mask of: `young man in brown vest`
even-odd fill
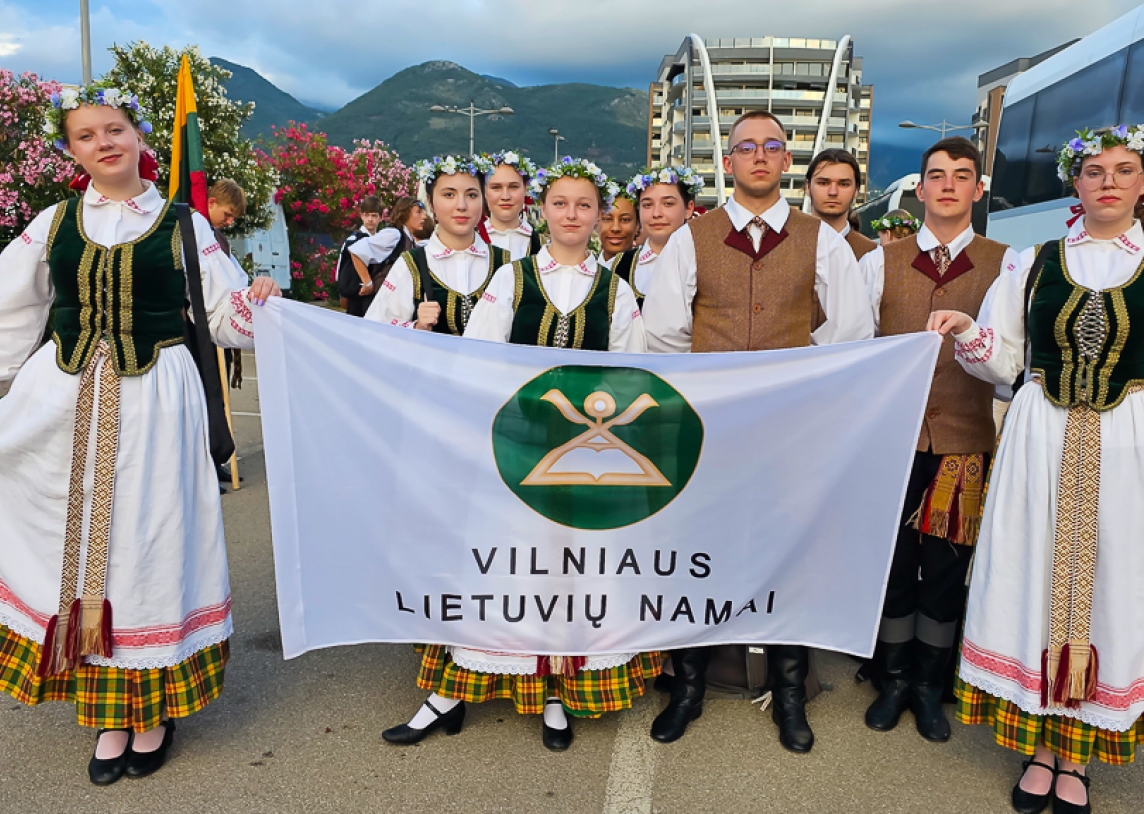
[[[780,192],[782,177],[792,164],[782,121],[766,111],[752,111],[739,118],[731,127],[724,167],[734,178],[734,194],[725,205],[691,221],[672,235],[658,261],[662,269],[644,307],[649,349],[659,352],[699,352],[779,349],[872,338],[874,327],[868,292],[851,250],[834,229],[817,219],[792,209]],[[804,646],[776,645],[768,648],[773,684],[774,717],[784,748],[807,753],[814,742],[805,711],[809,650]],[[675,741],[701,713],[709,649],[697,647],[672,651],[675,675],[669,704],[653,723],[651,737],[663,742]]]
[[[850,216],[860,186],[861,172],[857,161],[853,154],[843,149],[831,148],[819,152],[809,164],[806,175],[806,191],[810,198],[813,214],[829,225],[845,239],[858,260],[877,247],[877,243],[861,234],[851,227]]]
[[[982,515],[984,480],[996,433],[992,412],[993,386],[967,374],[954,359],[953,343],[944,343],[939,356],[906,495],[875,654],[881,685],[880,694],[866,712],[866,725],[881,732],[894,729],[904,709],[912,710],[918,732],[926,739],[940,742],[949,739],[950,727],[940,703],[963,608],[966,577]],[[973,234],[972,206],[983,194],[981,155],[965,137],[950,137],[937,142],[923,155],[917,196],[925,206],[925,222],[919,233],[879,248],[862,258],[861,269],[868,282],[881,336],[924,331],[931,311],[953,309],[976,315],[987,292],[1004,267],[1016,265],[1018,255],[1006,246]]]

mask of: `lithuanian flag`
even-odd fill
[[[172,141],[169,194],[169,200],[188,204],[205,217],[208,215],[207,188],[198,116],[189,59],[183,55],[177,82],[177,96]]]

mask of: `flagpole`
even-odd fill
[[[216,346],[219,371],[222,384],[223,399],[226,418],[232,437],[234,437],[233,422],[231,407],[230,391],[224,352],[222,348]],[[229,460],[231,475],[231,484],[234,491],[238,491],[240,487],[240,480],[237,463],[237,447]]]
[[[89,0],[80,0],[81,34],[82,76],[83,85],[90,85],[93,80],[92,74],[91,53],[90,23]]]

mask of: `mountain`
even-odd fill
[[[271,126],[281,126],[292,120],[300,122],[314,120],[325,115],[322,111],[306,106],[289,94],[281,90],[252,69],[212,56],[210,62],[231,72],[233,76],[225,83],[228,97],[234,100],[245,102],[254,102],[256,106],[252,117],[243,125],[242,135],[253,140],[261,135],[270,136]]]
[[[645,91],[585,84],[565,84],[518,87],[504,80],[478,75],[452,62],[432,61],[403,70],[322,120],[321,126],[332,142],[348,148],[356,138],[380,139],[396,149],[406,163],[444,153],[465,153],[468,149],[469,121],[466,116],[428,110],[433,105],[465,107],[472,100],[481,109],[513,108],[514,115],[478,116],[474,122],[476,152],[491,152],[508,148],[518,149],[540,164],[552,161],[554,141],[548,130],[556,127],[565,140],[560,143],[560,153],[590,158],[612,175],[626,178],[642,167],[646,159],[648,97]]]

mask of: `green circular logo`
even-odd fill
[[[544,372],[523,386],[498,412],[493,424],[493,449],[498,471],[508,488],[533,510],[557,523],[579,529],[602,530],[618,528],[642,521],[664,508],[686,487],[698,463],[703,439],[703,424],[697,412],[671,385],[651,372],[634,368],[562,366]]]

